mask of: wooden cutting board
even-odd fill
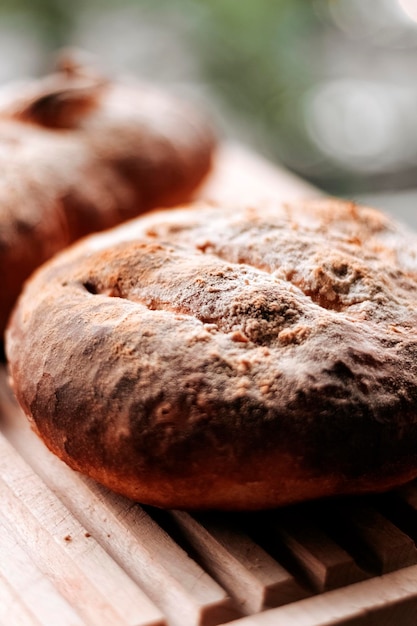
[[[218,514],[192,515],[177,511],[165,512],[142,506],[114,494],[69,469],[48,451],[29,428],[8,387],[5,368],[0,370],[0,624],[6,626],[213,626],[232,623],[236,626],[392,626],[417,626],[417,486],[413,484],[383,496],[314,503],[261,514]],[[241,149],[228,146],[219,151],[212,176],[198,193],[200,198],[231,203],[268,202],[275,198],[289,201],[319,195],[318,191],[286,172]]]

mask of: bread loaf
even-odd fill
[[[49,448],[75,469],[136,500],[166,508],[256,510],[324,496],[381,491],[417,477],[417,237],[375,210],[328,199],[314,202],[243,209],[205,206],[158,211],[101,234],[85,239],[44,266],[28,283],[10,323],[6,343],[13,388],[23,409]]]
[[[67,63],[60,71],[44,79],[5,89],[0,94],[0,266],[0,331],[2,335],[7,318],[24,280],[35,268],[53,254],[84,234],[110,227],[156,206],[169,206],[186,199],[208,171],[214,146],[213,133],[203,116],[187,104],[150,86],[139,83],[108,80],[85,68]]]

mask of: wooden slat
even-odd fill
[[[388,573],[417,563],[417,549],[412,539],[376,510],[362,502],[350,500],[328,509],[329,517],[332,509],[334,514],[332,522],[336,532],[355,555],[362,560],[364,565],[379,574]]]
[[[281,540],[312,586],[317,592],[321,592],[348,584],[356,580],[352,576],[352,571],[354,567],[354,561],[349,555],[333,542],[317,527],[304,527],[301,532],[297,529],[292,529],[284,524],[277,524],[272,528]],[[360,576],[359,580],[366,577]]]
[[[18,594],[11,586],[7,579],[0,574],[0,626],[42,626],[35,616],[30,612],[22,599]]]
[[[298,508],[294,511],[290,510],[279,512],[274,512],[264,518],[266,528],[282,542],[288,552],[316,591],[321,592],[357,582],[364,579],[368,576],[356,563],[352,556],[333,540],[316,524],[314,520],[304,515],[302,510]]]
[[[397,490],[396,495],[408,505],[413,511],[417,513],[417,484],[415,481],[404,486]]]
[[[379,495],[376,501],[377,508],[389,519],[412,539],[417,544],[417,484],[415,481],[386,494]]]
[[[267,611],[256,616],[252,616],[238,620],[232,626],[415,626],[417,613],[417,566],[412,566],[401,570],[303,600],[293,604]]]
[[[277,606],[297,600],[308,595],[308,591],[297,582],[294,577],[270,556],[245,533],[234,525],[221,522],[221,516],[192,516],[184,512],[172,511],[171,515],[182,531],[186,539],[198,554],[204,566],[229,592],[237,601],[245,613],[256,613],[267,607]]]
[[[226,622],[241,615],[229,598],[228,594],[159,527],[140,506],[127,499],[110,492],[96,483],[71,470],[45,448],[43,444],[31,431],[26,420],[5,386],[4,374],[0,382],[0,395],[4,412],[3,431],[31,467],[59,497],[62,502],[81,523],[85,529],[106,551],[146,592],[149,596],[165,613],[173,626],[210,626]]]
[[[213,626],[234,620],[241,615],[225,590],[219,585],[178,546],[168,534],[145,513],[141,507],[118,495],[110,493],[104,488],[82,478],[89,490],[89,498],[98,504],[97,510],[105,512],[107,531],[95,525],[95,533],[106,548],[133,578],[140,581],[151,598],[163,608],[172,626]],[[116,531],[118,538],[117,547],[110,544],[108,535]],[[76,509],[81,517],[82,511]]]
[[[213,171],[203,186],[199,189],[197,194],[198,198],[218,203],[239,204],[261,203],[276,200],[291,201],[316,197],[323,195],[318,189],[300,179],[282,167],[278,168],[264,159],[237,145],[229,144],[221,146],[218,150]]]
[[[8,532],[12,533],[43,572],[48,574],[58,590],[74,607],[87,623],[93,625],[135,626],[162,625],[163,621],[161,614],[135,584],[86,531],[71,513],[52,492],[48,490],[37,475],[29,468],[0,433],[0,494],[2,521]]]
[[[0,577],[7,583],[29,612],[38,617],[36,623],[46,626],[83,626],[84,623],[74,610],[55,589],[51,582],[39,569],[20,546],[14,537],[0,521]],[[15,623],[8,621],[9,625]]]

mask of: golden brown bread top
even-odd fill
[[[214,144],[213,133],[202,115],[187,104],[157,89],[140,83],[108,80],[82,68],[65,69],[44,79],[3,90],[0,96],[0,268],[6,279],[0,283],[0,332],[4,327],[8,314],[25,278],[40,264],[53,254],[84,234],[107,228],[156,206],[169,206],[187,198],[209,170]]]
[[[384,489],[417,476],[417,348],[416,273],[417,238],[375,210],[326,199],[315,203],[243,209],[202,206],[150,214],[116,229],[84,240],[42,268],[29,283],[10,324],[7,345],[12,380],[18,399],[49,447],[74,467],[135,499],[159,505],[192,508],[263,508],[319,496]]]

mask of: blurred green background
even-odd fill
[[[127,0],[111,1],[51,0],[0,0],[0,83],[51,69],[53,53],[62,46],[77,46],[92,52],[109,72],[122,72],[150,78],[200,100],[212,115],[223,135],[245,143],[271,159],[281,163],[330,193],[345,195],[417,187],[417,90],[415,76],[417,69],[417,0]]]

